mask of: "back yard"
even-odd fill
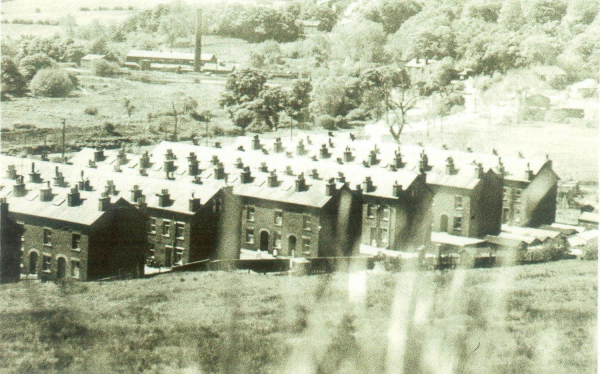
[[[364,273],[293,277],[238,273],[190,273],[170,274],[148,279],[107,283],[49,284],[22,283],[0,287],[0,372],[64,371],[69,372],[353,372],[397,372],[404,367],[408,373],[510,373],[594,373],[596,369],[597,263],[571,260],[538,265],[462,271],[389,274]]]

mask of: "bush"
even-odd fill
[[[210,129],[210,134],[211,132],[212,136],[223,136],[225,135],[225,131],[222,127],[217,125],[213,125]]]
[[[112,77],[118,75],[120,72],[119,66],[116,64],[102,59],[94,62],[92,70],[96,76],[105,77]]]
[[[316,121],[317,125],[327,130],[334,130],[336,129],[336,125],[335,120],[332,116],[328,115],[322,115],[318,117]]]
[[[57,97],[66,97],[74,89],[73,84],[67,73],[61,69],[53,68],[46,68],[48,69],[43,69],[38,72],[30,83],[30,88],[34,96]]]
[[[351,110],[346,117],[349,121],[364,121],[368,119],[369,115],[364,109],[360,108],[356,108],[356,109]]]
[[[43,53],[38,53],[22,58],[19,65],[19,68],[24,77],[29,81],[33,79],[33,78],[37,73],[39,71],[46,68],[51,68],[55,66],[55,61],[47,55]]]
[[[338,128],[342,129],[346,129],[350,128],[347,118],[342,116],[339,116],[334,119],[335,123],[335,127]]]
[[[111,134],[115,132],[116,128],[114,124],[110,122],[104,122],[103,126],[103,130],[108,133]]]
[[[86,114],[91,115],[97,115],[98,113],[98,109],[95,107],[89,107],[84,110],[85,115]]]

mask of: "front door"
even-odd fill
[[[263,231],[260,235],[260,250],[263,251],[268,251],[269,247],[269,234],[267,231]]]
[[[36,252],[32,252],[30,253],[29,273],[32,275],[37,274],[37,269],[38,255]]]
[[[288,240],[288,251],[290,256],[295,257],[295,253],[296,247],[297,238],[294,236],[290,236]]]
[[[63,257],[59,257],[57,263],[57,279],[64,279],[66,274],[66,261]]]

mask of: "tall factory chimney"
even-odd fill
[[[200,72],[202,64],[201,58],[202,36],[202,10],[197,8],[196,29],[195,43],[194,64],[194,72]]]

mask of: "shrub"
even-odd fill
[[[22,58],[19,65],[19,68],[24,77],[29,81],[33,79],[33,78],[37,73],[39,71],[46,68],[51,68],[55,66],[55,61],[47,55],[43,53],[38,53]]]
[[[116,64],[102,59],[94,62],[92,70],[96,76],[105,77],[112,77],[117,75],[120,73],[119,66]]]
[[[30,89],[35,96],[56,97],[66,97],[74,89],[73,84],[67,73],[61,69],[51,68],[43,69],[38,72],[30,83]]]
[[[570,120],[567,112],[559,109],[558,110],[554,109],[550,110],[545,114],[544,119],[545,121],[553,123],[568,124]]]
[[[1,92],[3,97],[5,94],[18,95],[23,94],[26,90],[27,83],[25,79],[17,67],[13,60],[9,57],[3,57],[1,64]]]
[[[342,116],[339,116],[334,119],[335,128],[346,129],[350,128],[347,118]]]
[[[316,121],[318,126],[322,127],[323,129],[330,130],[334,130],[336,129],[335,120],[332,116],[328,115],[322,115],[318,117]]]
[[[103,130],[106,132],[111,134],[115,132],[116,128],[114,124],[110,122],[104,122],[103,126]]]
[[[91,115],[97,115],[98,113],[98,109],[95,107],[89,107],[84,110],[85,115],[86,114]]]
[[[233,128],[225,131],[225,136],[229,136],[233,137],[238,136],[244,136],[245,134],[245,133],[244,129],[240,128]]]
[[[356,108],[356,109],[351,110],[346,117],[349,121],[364,121],[368,119],[369,115],[364,109],[360,108]]]
[[[222,127],[217,125],[213,125],[210,130],[210,132],[212,135],[213,136],[223,136],[225,135],[225,131]]]

